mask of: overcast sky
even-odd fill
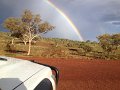
[[[50,0],[54,5],[67,15],[78,29],[82,36],[84,40],[93,40],[91,41],[98,40],[95,38],[99,35],[106,33],[112,34],[115,33],[120,33],[120,0]],[[78,36],[76,34],[73,29],[65,19],[52,7],[45,2],[47,0],[18,0],[0,0],[0,12],[1,10],[0,17],[0,24],[8,17],[14,16],[15,17],[19,17],[25,9],[28,9],[37,14],[40,14],[45,22],[46,21],[47,21],[56,26],[55,30],[54,30],[50,32],[45,35],[47,37],[54,37],[65,38],[75,40],[79,40]],[[0,29],[3,30],[2,26],[0,26]]]

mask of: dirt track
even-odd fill
[[[41,63],[43,63],[55,66],[60,70],[60,77],[59,86],[58,84],[57,90],[120,90],[120,61],[113,61],[91,60],[68,60],[56,59],[52,59],[34,58],[24,58],[26,59],[35,60]]]

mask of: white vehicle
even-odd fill
[[[42,64],[34,62],[35,61],[30,61],[19,59],[9,57],[1,56],[0,57],[0,90],[56,90],[56,86],[58,82],[59,77],[59,73],[58,69],[52,66]],[[55,74],[55,75],[52,73],[54,70]]]

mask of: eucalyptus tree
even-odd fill
[[[44,34],[48,32],[49,31],[53,30],[54,28],[54,26],[53,26],[47,22],[42,21],[41,17],[39,17],[41,16],[37,14],[33,14],[30,10],[25,10],[21,16],[20,18],[10,17],[5,20],[3,24],[6,29],[10,30],[11,34],[12,32],[11,36],[13,33],[13,36],[15,36],[23,40],[25,44],[26,42],[30,43],[28,45],[28,51],[27,55],[30,55],[31,48],[31,44],[33,40],[37,37],[39,37],[41,33],[45,33]]]
[[[113,40],[113,45],[117,46],[116,47],[120,45],[120,33],[116,34],[114,34],[111,36],[114,41]]]
[[[103,48],[103,50],[109,54],[112,50],[112,45],[113,39],[112,41],[111,35],[107,34],[104,34],[97,37],[97,38],[101,47]]]
[[[20,20],[19,18],[10,17],[8,18],[4,21],[3,25],[6,29],[10,30],[10,35],[12,38],[11,43],[14,44],[14,39],[15,39],[17,35],[16,35],[19,29],[20,29],[19,25],[21,21]]]

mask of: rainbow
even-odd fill
[[[67,15],[66,15],[58,8],[51,2],[49,1],[51,0],[45,0],[46,2],[47,3],[55,9],[56,9],[56,11],[62,15],[67,21],[71,26],[75,32],[78,36],[80,40],[80,41],[84,41],[79,31],[73,23],[69,18]]]

